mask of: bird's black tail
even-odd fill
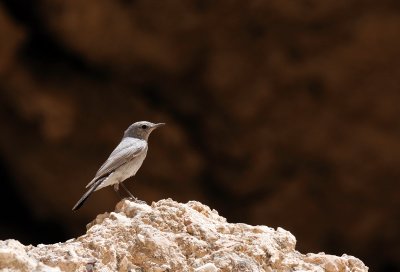
[[[95,191],[96,189],[102,182],[106,177],[103,177],[96,181],[90,188],[80,199],[75,205],[72,209],[74,211],[78,210],[84,203],[91,194],[91,193]]]

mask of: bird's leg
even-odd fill
[[[121,195],[121,194],[119,190],[119,183],[115,183],[117,184],[114,184],[113,189],[114,187],[114,190],[121,199],[121,200],[125,198]]]
[[[127,192],[132,200],[137,203],[146,204],[146,202],[140,200],[132,195],[131,193],[126,187],[123,183],[120,183],[121,187]]]
[[[136,201],[138,199],[131,194],[131,193],[126,187],[123,183],[120,183],[121,187],[127,192],[130,197]]]

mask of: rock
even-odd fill
[[[92,222],[87,225],[87,233],[77,238],[61,243],[47,245],[25,246],[14,240],[0,241],[0,269],[27,271],[188,271],[204,272],[227,271],[348,271],[360,272],[369,270],[359,259],[346,255],[340,257],[321,253],[304,255],[295,250],[296,238],[289,232],[281,228],[274,229],[266,226],[255,226],[239,223],[235,224],[229,223],[214,210],[196,201],[190,201],[184,204],[168,199],[147,205],[124,200],[118,203],[114,212],[101,214]]]
[[[29,248],[33,248],[30,246],[25,246],[13,239],[5,241],[0,241],[0,271],[35,271],[39,272],[43,271],[50,272],[56,272],[61,270],[57,267],[52,267],[45,264],[39,260],[33,257],[29,256]]]

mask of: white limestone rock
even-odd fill
[[[340,272],[351,271],[356,272],[369,271],[367,267],[357,258],[346,255],[340,257],[321,253],[304,255],[295,250],[296,240],[291,233],[281,228],[276,230],[265,226],[253,226],[245,224],[230,224],[214,210],[196,201],[191,201],[186,204],[178,203],[170,199],[157,201],[150,206],[125,200],[117,204],[115,212],[98,215],[96,219],[87,226],[87,233],[75,239],[51,245],[25,246],[14,240],[0,241],[0,269],[7,271],[151,271],[155,272],[168,271],[195,271],[199,272],[230,271],[317,271]]]

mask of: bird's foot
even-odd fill
[[[138,204],[147,204],[145,201],[141,200],[137,199],[139,198],[133,197],[128,197],[129,200],[134,202]]]

